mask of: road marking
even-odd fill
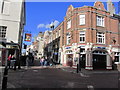
[[[83,77],[89,77],[89,76],[82,73],[79,74]]]
[[[38,72],[38,70],[33,70],[34,72]]]
[[[88,90],[94,90],[94,87],[91,85],[89,85],[87,86]]]

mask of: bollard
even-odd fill
[[[77,63],[77,70],[76,69],[77,73],[79,72],[79,68],[78,67],[79,67]]]
[[[14,63],[14,70],[16,70],[16,60]]]
[[[8,70],[7,65],[4,70],[4,73],[2,83],[2,90],[7,89],[7,80],[8,74]]]

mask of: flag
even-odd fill
[[[31,42],[31,34],[30,33],[26,33],[25,36],[25,41]]]

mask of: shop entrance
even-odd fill
[[[86,58],[86,54],[82,54],[80,58],[81,58],[80,63],[81,68],[85,68]]]
[[[106,69],[106,55],[99,55],[93,54],[93,69]]]
[[[67,57],[67,66],[72,66],[73,64],[73,54],[68,54]]]

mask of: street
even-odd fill
[[[60,67],[62,68],[48,67],[35,66],[31,66],[27,68],[28,69],[23,68],[20,70],[15,70],[17,71],[11,70],[9,70],[8,77],[8,88],[87,88],[85,89],[90,88],[118,88],[118,71],[93,71],[92,73],[84,75],[86,74],[84,73],[72,73],[66,68],[67,69]]]
[[[88,85],[91,83],[86,79],[88,78],[84,78],[82,77],[78,74],[74,74],[67,72],[60,70],[62,69],[50,68],[45,68],[43,69],[29,69],[25,71],[20,72],[16,72],[16,74],[14,71],[10,73],[9,72],[8,82],[14,85],[15,85],[16,88],[87,88],[87,84]]]

